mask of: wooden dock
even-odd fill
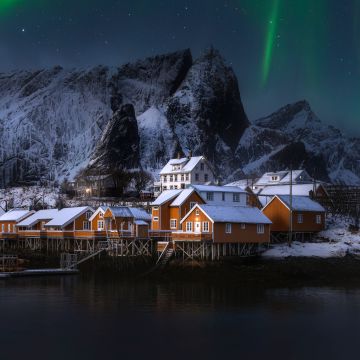
[[[60,269],[30,269],[21,271],[7,272],[0,272],[0,279],[3,279],[19,277],[43,276],[65,275],[73,275],[78,273],[78,269],[64,269],[58,268]]]

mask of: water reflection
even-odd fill
[[[73,359],[176,358],[222,358],[233,357],[247,359],[267,358],[282,359],[339,358],[353,357],[357,352],[356,345],[360,327],[360,290],[356,288],[267,288],[263,285],[243,286],[226,281],[218,283],[183,281],[169,281],[165,282],[102,276],[81,275],[59,278],[17,279],[0,283],[0,336],[1,359],[65,359]]]

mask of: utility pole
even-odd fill
[[[290,214],[289,225],[288,244],[290,248],[292,241],[293,223],[293,216],[292,205],[293,201],[292,196],[293,190],[292,188],[293,180],[292,165],[291,163],[290,170]]]

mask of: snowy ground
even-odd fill
[[[339,257],[343,257],[348,254],[360,255],[360,233],[352,233],[347,229],[352,220],[340,217],[331,217],[327,219],[327,230],[322,232],[311,242],[304,243],[300,242],[293,242],[290,247],[286,244],[272,244],[268,250],[263,253],[263,257],[268,258],[304,257],[319,257],[324,258]]]

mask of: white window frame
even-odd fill
[[[83,230],[91,230],[91,222],[87,220],[85,221],[83,221]],[[84,225],[87,224],[88,224],[88,227]]]
[[[322,224],[322,216],[318,214],[317,213],[315,220],[317,225],[318,223],[319,225]]]
[[[177,229],[177,219],[170,219],[170,229]]]
[[[232,224],[230,223],[226,223],[225,226],[225,233],[227,234],[231,234],[232,232]]]
[[[195,215],[198,216],[200,215],[200,210],[197,208],[195,211]]]
[[[186,232],[192,232],[193,227],[193,223],[191,222],[186,222]]]
[[[303,224],[304,219],[303,218],[303,214],[301,213],[300,212],[297,216],[297,223],[299,224]]]
[[[13,232],[11,230],[11,224],[8,224],[8,233],[9,233]]]
[[[240,202],[240,194],[238,193],[233,193],[233,202]]]
[[[153,206],[153,208],[152,209],[156,211],[160,209],[159,208],[158,206]]]
[[[189,175],[188,172],[185,176],[185,181],[189,181]]]
[[[99,218],[102,219],[104,218],[104,213],[100,212],[99,214]]]
[[[154,222],[158,222],[159,221],[159,217],[158,216],[154,216],[153,219]]]
[[[5,224],[2,224],[2,233],[6,232],[5,231]]]
[[[104,220],[98,220],[97,223],[97,229],[100,231],[105,229],[105,225]],[[102,224],[102,226],[99,225]]]
[[[190,209],[192,209],[197,203],[198,202],[190,202]]]
[[[209,233],[209,229],[210,229],[209,225],[209,221],[203,221],[202,224],[202,229],[203,233]]]
[[[242,230],[245,230],[246,228],[246,224],[245,223],[241,223],[240,226]]]
[[[90,211],[86,211],[85,216],[86,220],[90,219],[91,215],[92,217],[92,212]]]
[[[257,234],[264,234],[265,232],[265,225],[263,224],[257,224]]]

